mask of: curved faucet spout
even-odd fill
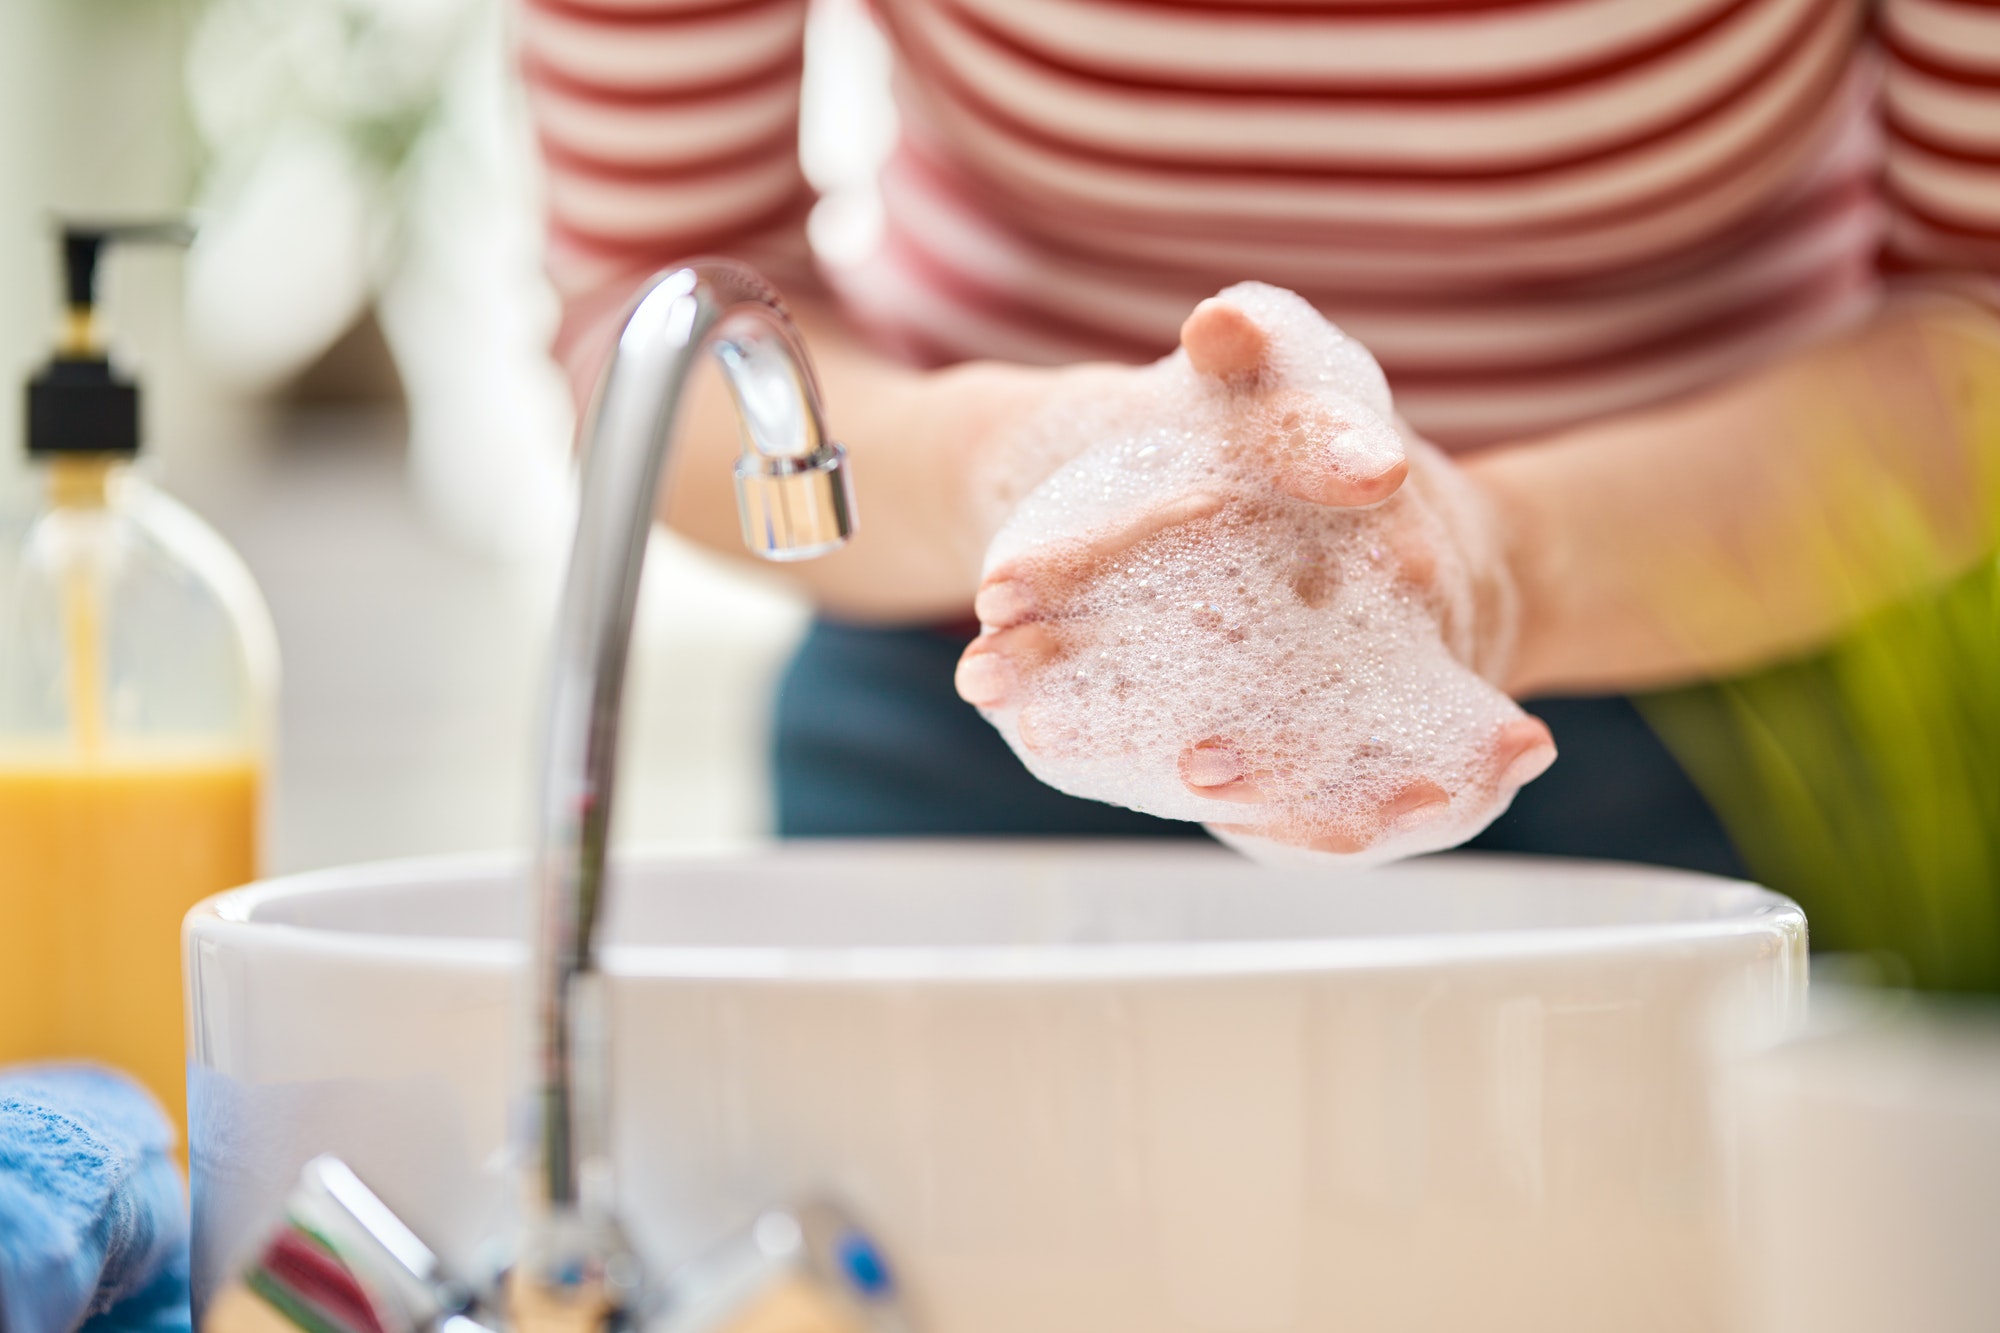
[[[528,1065],[526,1231],[516,1274],[560,1287],[618,1282],[615,1259],[608,1129],[606,1019],[597,951],[625,675],[640,575],[681,401],[698,352],[714,352],[734,401],[746,446],[735,470],[745,542],[755,553],[778,561],[811,558],[842,546],[853,531],[853,508],[844,452],[826,437],[818,392],[804,345],[775,292],[752,269],[726,261],[697,261],[656,275],[631,308],[584,427],[580,511],[557,625],[547,712],[531,893]]]

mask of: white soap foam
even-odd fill
[[[1386,383],[1373,358],[1289,291],[1245,283],[1221,294],[1260,324],[1269,340],[1265,372],[1252,384],[1230,384],[1195,371],[1181,352],[1135,374],[1130,395],[1064,410],[1035,429],[1089,444],[1024,499],[988,550],[988,574],[1013,568],[1064,651],[1051,665],[1024,673],[1005,706],[987,714],[1037,777],[1064,791],[1176,819],[1252,827],[1291,841],[1346,831],[1373,843],[1357,854],[1311,853],[1349,866],[1450,846],[1470,836],[1504,809],[1510,794],[1496,790],[1494,737],[1522,712],[1475,668],[1497,675],[1514,633],[1506,589],[1476,590],[1474,562],[1490,560],[1490,543],[1462,478],[1422,442],[1411,443],[1411,479],[1386,501],[1367,509],[1332,508],[1291,497],[1272,483],[1270,439],[1320,453],[1333,469],[1376,476],[1401,447]],[[1229,747],[1257,787],[1259,803],[1226,801],[1192,791],[1182,779],[1183,752],[1203,742]],[[1428,781],[1451,802],[1414,827],[1382,829],[1381,808]],[[1199,512],[1203,515],[1152,530],[1147,514]],[[1146,534],[1128,544],[1103,541],[1119,531]],[[1253,852],[1265,839],[1232,835]]]

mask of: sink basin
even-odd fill
[[[930,1333],[1226,1333],[1344,1328],[1698,1329],[1719,1323],[1731,1192],[1712,1093],[1733,1044],[1789,1022],[1804,1002],[1805,918],[1791,902],[1745,883],[1636,867],[1452,855],[1344,877],[1280,875],[1202,845],[859,842],[785,845],[732,856],[630,858],[614,865],[609,944],[619,1205],[642,1254],[673,1263],[790,1193],[830,1189],[875,1228]],[[452,858],[337,870],[266,882],[208,900],[186,925],[197,1308],[267,1222],[308,1157],[336,1152],[461,1272],[493,1261],[478,1245],[505,1213],[520,867],[505,858]]]

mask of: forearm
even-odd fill
[[[901,622],[953,619],[968,615],[987,544],[1006,512],[1004,491],[1025,489],[1062,460],[1029,458],[993,443],[1057,393],[1082,384],[1098,367],[1041,368],[977,361],[938,371],[919,371],[879,354],[854,334],[828,304],[809,295],[788,302],[813,356],[831,434],[851,453],[859,532],[849,547],[823,560],[757,567],[795,586],[831,615],[858,621]],[[679,533],[725,556],[744,559],[731,471],[740,447],[737,423],[719,373],[705,364],[697,368],[683,407],[660,516]],[[565,364],[581,402],[588,396],[623,314],[623,302],[605,301],[592,327],[573,340]]]
[[[1508,686],[1513,692],[1627,690],[1717,675],[1809,649],[1857,617],[1968,566],[1994,547],[1995,426],[2000,426],[2000,349],[1990,317],[1970,308],[1932,303],[1891,309],[1857,332],[1691,400],[1476,457],[1466,467],[1501,515],[1522,603],[1521,636]]]
[[[940,619],[963,615],[976,585],[984,541],[969,522],[960,455],[968,424],[991,413],[1009,368],[974,366],[927,374],[876,355],[838,325],[836,318],[807,305],[793,309],[814,358],[830,431],[851,453],[859,532],[847,549],[824,559],[770,568],[834,616],[873,621]],[[674,530],[724,555],[743,556],[731,471],[740,446],[737,423],[718,374],[706,367],[700,372],[678,427],[678,446],[662,515]]]
[[[967,617],[988,544],[1014,501],[1066,459],[1062,451],[1023,446],[1019,425],[1062,395],[1088,395],[1109,367],[1090,363],[1050,369],[999,362],[970,362],[935,372],[915,369],[880,354],[854,333],[822,295],[806,292],[787,301],[811,351],[831,434],[852,456],[859,533],[849,546],[828,558],[794,564],[754,566],[796,587],[832,616],[879,623],[934,621]],[[660,515],[674,530],[724,556],[747,560],[738,526],[732,471],[740,446],[737,422],[719,373],[705,364],[696,369],[679,422]],[[622,320],[627,296],[609,290],[567,345],[563,361],[579,403],[586,402]]]

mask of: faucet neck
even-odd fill
[[[747,543],[767,559],[809,558],[845,543],[854,526],[844,452],[826,439],[818,391],[802,341],[774,290],[751,269],[730,261],[697,261],[656,275],[639,294],[626,319],[582,432],[583,473],[576,533],[558,617],[544,725],[544,757],[531,882],[527,1121],[534,1127],[527,1148],[525,1259],[555,1281],[580,1280],[617,1242],[609,1154],[607,1014],[598,954],[625,675],[644,557],[688,376],[700,352],[714,352],[743,426],[746,450],[736,469]]]

